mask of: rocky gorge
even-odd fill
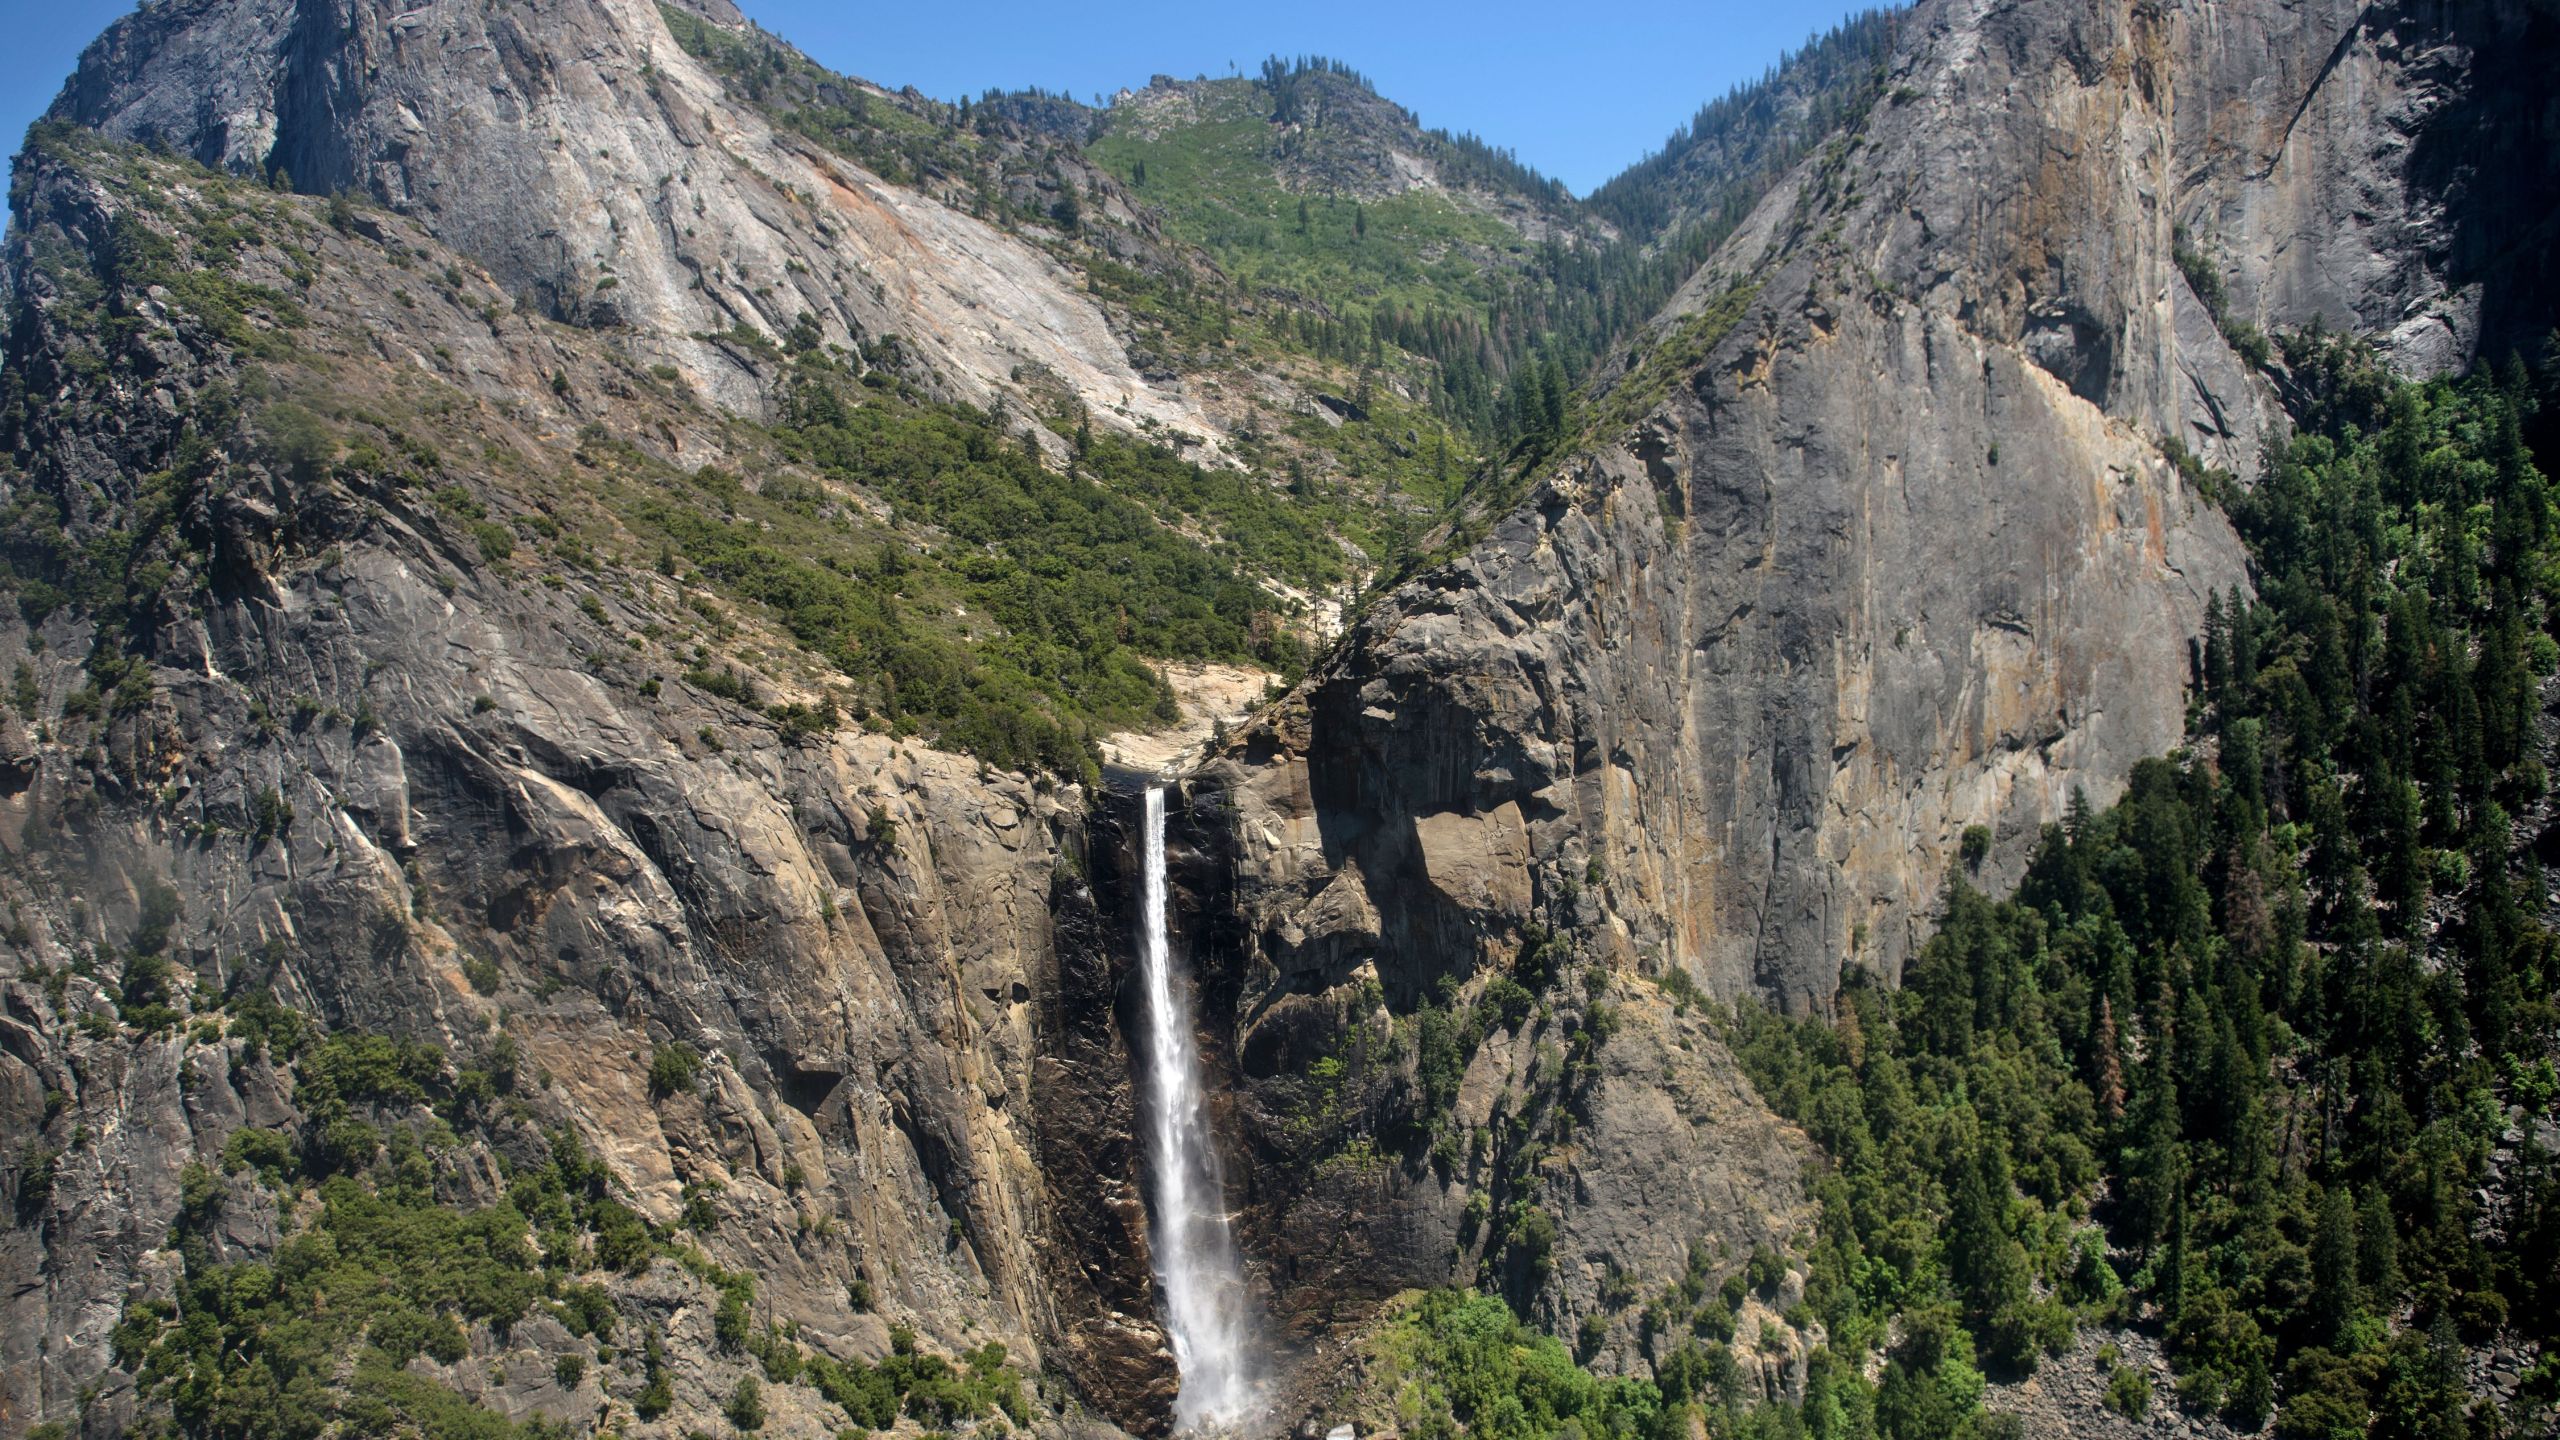
[[[487,1268],[551,1274],[537,1297],[415,1299],[441,1329],[390,1368],[503,1418],[584,1433],[1166,1434],[1179,1387],[1149,1243],[1137,994],[1143,774],[993,763],[845,663],[891,643],[816,638],[803,599],[891,553],[993,554],[967,522],[842,478],[812,410],[966,406],[968,461],[1090,478],[1098,446],[1141,445],[1286,498],[1289,464],[1423,463],[1420,424],[1356,454],[1322,354],[1249,350],[1164,317],[1221,272],[1097,154],[1108,118],[1021,101],[963,125],[950,106],[799,71],[724,0],[153,0],[94,44],[13,172],[0,442],[14,604],[2,608],[0,1127],[12,1221],[0,1235],[0,1434],[267,1433],[174,1393],[166,1347],[202,1274],[315,1274],[311,1237],[358,1249],[356,1180],[426,1211],[500,1217]],[[1280,1380],[1256,1426],[1415,1426],[1364,1379],[1394,1368],[1367,1347],[1408,1291],[1476,1286],[1605,1377],[1656,1371],[1656,1294],[1735,1292],[1748,1394],[1801,1402],[1825,1328],[1805,1306],[1824,1158],[1737,1058],[1733,1006],[1829,1018],[1848,977],[1896,982],[1930,937],[1951,872],[2014,886],[2049,826],[2184,743],[2210,619],[2256,584],[2228,503],[2293,431],[2303,384],[2264,337],[2312,326],[2368,337],[2402,374],[2451,372],[2537,338],[2552,318],[2553,111],[2528,77],[2560,29],[2546,6],[1926,1],[1896,14],[1852,120],[1764,179],[1718,244],[1594,363],[1551,445],[1490,455],[1438,511],[1393,492],[1375,503],[1411,560],[1352,554],[1365,594],[1307,664],[1234,713],[1186,713],[1164,838],[1172,946],[1197,979],[1200,1048],[1253,1310]],[[1447,197],[1489,248],[1658,243],[1466,177],[1452,151],[1363,108],[1354,152],[1286,147],[1280,185]],[[898,619],[992,645],[984,601],[889,582]],[[805,85],[890,138],[839,143],[755,87]],[[2072,1389],[2072,1433],[2149,1433]],[[788,570],[796,517],[850,548]],[[459,1433],[413,1396],[386,1433]],[[1161,511],[1149,526],[1217,540],[1216,514]],[[1175,134],[1169,84],[1139,115]],[[1242,589],[1303,595],[1277,567]]]

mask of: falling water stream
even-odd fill
[[[1182,1432],[1221,1428],[1244,1418],[1254,1391],[1246,1349],[1246,1300],[1243,1280],[1226,1213],[1221,1166],[1209,1124],[1204,1081],[1188,989],[1174,970],[1166,918],[1165,789],[1153,785],[1145,791],[1140,975],[1146,1003],[1144,1080],[1148,1130],[1147,1158],[1154,1202],[1153,1253],[1179,1372],[1176,1426]]]

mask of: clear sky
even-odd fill
[[[1606,10],[1537,0],[1294,0],[1252,5],[1206,0],[1135,0],[1105,5],[1017,0],[742,0],[754,19],[829,66],[893,87],[910,84],[940,99],[1032,84],[1085,97],[1144,84],[1151,74],[1249,73],[1266,54],[1322,53],[1348,62],[1432,126],[1474,131],[1582,193],[1643,155],[1703,103],[1858,7],[1835,0],[1772,4],[1741,0],[1615,0]],[[131,0],[0,0],[0,140],[10,152],[71,71],[82,46],[131,5]]]

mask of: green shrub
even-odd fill
[[[658,1253],[658,1246],[647,1225],[637,1214],[617,1202],[600,1199],[592,1203],[589,1222],[594,1232],[594,1259],[601,1269],[625,1273],[636,1273],[646,1268]]]
[[[1977,871],[1989,854],[1992,841],[1992,833],[1988,827],[1979,824],[1966,826],[1960,837],[1959,852],[1961,861],[1967,870]]]
[[[582,1338],[592,1337],[600,1342],[610,1341],[615,1331],[618,1317],[610,1293],[600,1284],[565,1285],[561,1290],[559,1316],[572,1335]]]
[[[1543,1277],[1552,1266],[1552,1253],[1557,1237],[1556,1225],[1551,1215],[1537,1204],[1523,1200],[1513,1204],[1504,1237],[1507,1250],[1533,1277]]]
[[[2109,1408],[2130,1418],[2139,1419],[2147,1415],[2152,1400],[2153,1386],[2148,1376],[2129,1367],[2117,1365],[2111,1373],[2104,1399]]]
[[[280,1183],[296,1174],[297,1158],[292,1138],[277,1130],[255,1127],[244,1127],[233,1132],[225,1141],[224,1158],[226,1170],[251,1169],[271,1185]]]
[[[21,1148],[15,1164],[16,1196],[15,1206],[20,1223],[27,1223],[42,1215],[49,1208],[54,1190],[59,1153],[36,1140],[28,1140]]]
[[[750,1374],[739,1381],[723,1409],[723,1415],[740,1431],[760,1430],[766,1422],[767,1414],[759,1381]]]
[[[725,1288],[715,1308],[714,1319],[715,1338],[723,1350],[734,1352],[743,1348],[750,1333],[749,1294],[738,1288]]]
[[[256,792],[251,805],[251,834],[254,842],[262,844],[289,829],[294,818],[291,806],[285,802],[276,787],[268,786]]]
[[[473,522],[470,531],[483,563],[496,564],[511,558],[515,547],[515,537],[508,527],[495,521],[483,521]]]
[[[662,1097],[692,1092],[697,1086],[702,1069],[701,1056],[690,1046],[680,1041],[654,1047],[648,1071],[648,1085],[652,1094]]]

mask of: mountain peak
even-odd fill
[[[771,113],[754,93],[777,77],[822,72],[718,3],[666,9],[651,0],[410,9],[362,0],[341,16],[277,0],[163,0],[117,23],[87,54],[52,114],[118,138],[167,147],[216,167],[325,195],[348,189],[415,218],[547,315],[621,333],[704,392],[751,413],[769,398],[716,338],[739,328],[776,342],[808,318],[825,342],[854,349],[895,335],[935,386],[981,404],[1015,391],[1011,375],[1027,365],[1054,376],[1108,424],[1161,426],[1215,444],[1216,427],[1194,405],[1139,376],[1105,317],[1052,258],[962,209],[914,193],[808,133],[811,112]],[[937,127],[884,101],[870,123],[932,136]],[[753,62],[734,76],[720,67],[733,53]]]

